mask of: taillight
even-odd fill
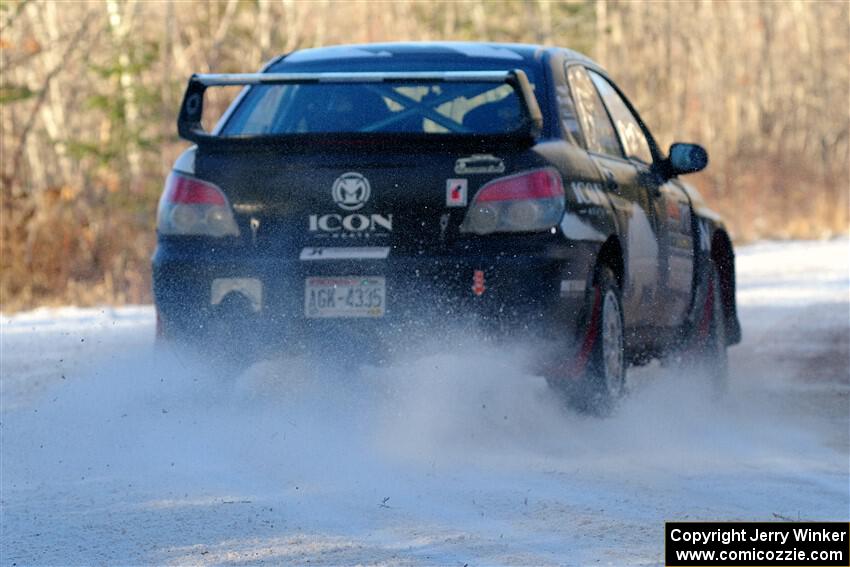
[[[563,184],[560,174],[552,167],[536,170],[493,180],[484,185],[476,194],[461,226],[461,231],[479,234],[487,234],[495,232],[528,232],[546,230],[559,223],[564,212],[565,202]]]
[[[167,178],[164,191],[159,203],[157,221],[159,233],[166,235],[194,235],[218,237],[240,235],[229,204],[223,192],[216,185],[173,171]]]

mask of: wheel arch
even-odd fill
[[[731,240],[727,232],[723,228],[719,228],[712,234],[711,245],[711,259],[718,272],[726,330],[727,344],[731,345],[739,343],[741,339],[741,330],[737,315],[736,296],[735,261],[735,256]]]
[[[611,235],[603,244],[599,250],[594,268],[593,277],[596,278],[596,273],[601,266],[606,266],[612,269],[617,280],[617,283],[622,293],[625,283],[625,269],[623,251],[619,238],[615,235]]]

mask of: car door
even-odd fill
[[[605,189],[617,214],[620,227],[621,244],[624,250],[625,278],[623,285],[624,324],[630,328],[650,326],[653,320],[659,286],[659,251],[657,237],[657,217],[649,193],[642,184],[639,169],[633,161],[627,158],[613,123],[587,69],[580,65],[570,65],[567,69],[568,80],[575,101],[585,145],[603,178]]]
[[[693,261],[694,251],[689,198],[678,182],[665,180],[652,166],[653,156],[645,127],[623,95],[606,78],[595,72],[589,71],[591,79],[599,92],[611,118],[626,156],[637,169],[640,190],[648,201],[653,210],[658,248],[658,289],[655,313],[653,319],[653,326],[671,327],[680,325],[683,321],[690,304],[693,274]]]

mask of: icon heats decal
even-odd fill
[[[329,213],[325,214],[309,214],[308,219],[309,232],[318,237],[349,238],[387,237],[392,231],[393,215],[374,213],[370,214],[356,213],[346,214]],[[354,172],[347,172],[337,178],[334,182],[332,188],[332,196],[335,204],[346,211],[356,211],[362,208],[370,198],[371,188],[367,179],[361,174]]]
[[[334,181],[332,188],[332,196],[336,204],[341,208],[347,211],[353,211],[358,210],[363,207],[370,197],[371,189],[368,180],[360,174],[355,172],[349,172],[343,174]]]

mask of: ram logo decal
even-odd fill
[[[370,197],[370,186],[368,180],[360,174],[355,172],[349,172],[342,175],[335,180],[332,187],[332,196],[337,205],[341,208],[347,211],[353,211],[358,210],[363,207]]]

